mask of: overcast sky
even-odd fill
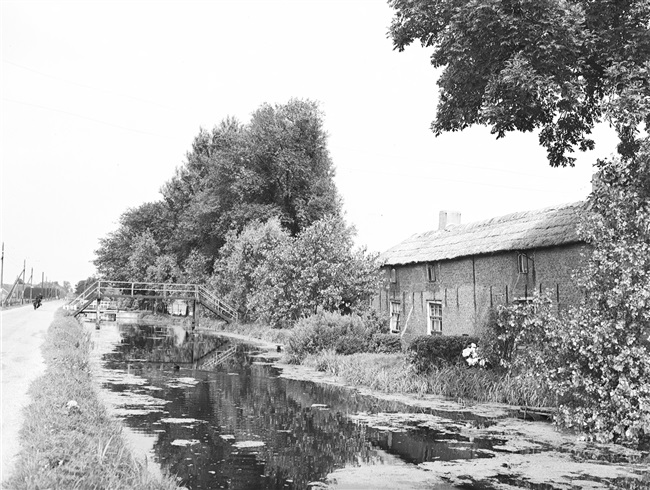
[[[51,280],[76,282],[94,273],[92,262],[99,238],[116,229],[119,216],[128,208],[160,199],[159,187],[173,176],[201,127],[210,129],[230,114],[245,122],[262,103],[283,104],[293,97],[317,100],[323,110],[338,189],[343,198],[347,221],[356,227],[358,244],[380,252],[415,233],[435,228],[440,209],[460,210],[464,222],[584,199],[589,192],[593,161],[613,154],[616,139],[607,127],[596,131],[596,151],[580,155],[576,168],[550,169],[535,134],[512,134],[499,142],[483,127],[435,138],[429,128],[434,117],[437,97],[436,72],[429,63],[430,51],[414,45],[402,53],[393,50],[387,32],[393,12],[382,0],[208,1],[1,1],[2,58],[1,77],[2,240],[5,244],[4,282],[12,283],[26,259],[28,277],[33,267],[35,282],[44,274]]]

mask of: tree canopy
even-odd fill
[[[307,100],[293,99],[285,104],[275,105],[265,104],[253,113],[249,124],[243,124],[231,117],[226,118],[209,131],[200,128],[184,163],[161,189],[162,200],[127,210],[121,217],[118,228],[101,239],[96,255],[95,264],[100,275],[116,280],[205,280],[230,233],[240,233],[251,222],[264,222],[275,217],[284,230],[294,236],[326,216],[341,216],[341,201],[334,183],[334,169],[327,147],[327,135],[323,128],[323,115],[317,103]]]
[[[597,122],[607,121],[615,128],[620,139],[619,152],[626,158],[639,149],[638,132],[641,126],[650,127],[650,1],[640,0],[389,0],[396,12],[389,31],[395,48],[401,51],[415,41],[433,49],[431,65],[444,69],[439,79],[440,99],[432,129],[437,136],[446,131],[458,131],[475,124],[487,125],[499,139],[511,131],[539,131],[539,142],[546,148],[551,166],[573,166],[575,159],[571,154],[576,148],[585,152],[596,145],[589,135]]]

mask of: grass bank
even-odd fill
[[[408,362],[404,354],[368,354],[338,355],[330,351],[325,351],[319,354],[307,356],[302,364],[341,378],[345,383],[356,386],[365,386],[378,392],[421,395],[430,394],[443,396],[469,404],[476,402],[491,402],[534,407],[546,407],[554,405],[553,395],[547,391],[533,378],[519,378],[491,371],[478,369],[470,369],[464,366],[451,366],[435,369],[426,374],[418,374]]]
[[[170,476],[160,480],[150,475],[145,466],[132,456],[121,433],[121,425],[109,415],[99,400],[90,365],[90,334],[73,318],[58,311],[48,331],[42,350],[46,368],[45,374],[33,382],[29,390],[32,402],[26,409],[24,424],[20,434],[21,448],[14,471],[6,483],[7,487],[15,490],[30,489],[98,489],[175,490],[179,488]]]

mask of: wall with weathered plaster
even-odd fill
[[[488,319],[490,309],[499,304],[507,304],[525,297],[530,297],[541,290],[549,292],[556,306],[561,309],[580,302],[581,294],[572,277],[573,272],[582,266],[587,247],[581,243],[525,251],[528,257],[528,274],[518,273],[518,252],[510,251],[442,261],[437,262],[437,281],[429,281],[427,263],[410,264],[395,266],[395,282],[390,281],[391,267],[383,267],[384,282],[379,294],[373,299],[373,306],[388,316],[390,300],[400,302],[400,328],[405,340],[427,333],[427,301],[439,301],[442,307],[443,319],[442,335],[476,335]]]

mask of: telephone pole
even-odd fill
[[[4,242],[2,242],[2,253],[1,257],[0,274],[0,288],[3,288],[4,284],[3,280],[4,272]],[[2,302],[1,300],[0,303]]]

